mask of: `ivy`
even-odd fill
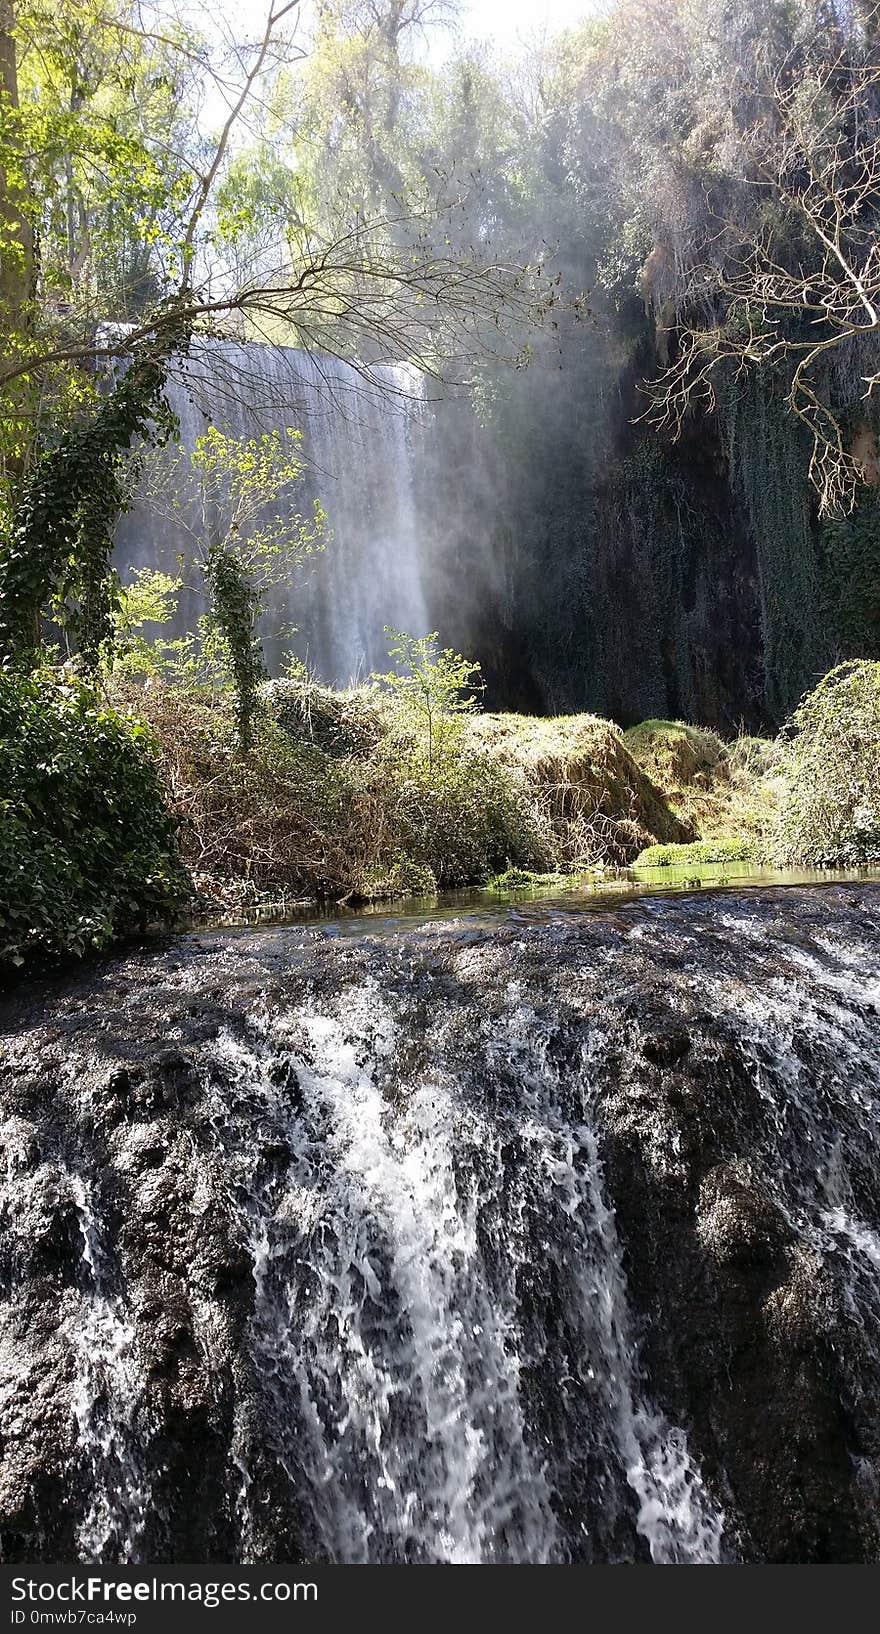
[[[134,443],[163,443],[176,433],[176,423],[164,397],[169,357],[187,347],[189,335],[184,324],[170,321],[159,338],[141,347],[87,420],[66,430],[56,444],[43,451],[25,485],[22,499],[0,538],[0,658],[28,661],[40,648],[42,618],[51,615],[65,629],[68,641],[87,670],[96,668],[102,645],[112,639],[114,611],[118,597],[111,561],[116,523],[128,504],[127,458]]]
[[[142,724],[106,707],[89,683],[44,672],[31,675],[0,669],[0,966],[21,966],[35,955],[81,954],[107,945],[116,934],[168,916],[189,890],[175,844],[177,824],[165,806],[151,734]]]
[[[259,688],[266,675],[261,649],[256,636],[255,623],[261,601],[242,562],[233,550],[218,547],[208,552],[203,566],[211,597],[210,623],[219,635],[225,648],[235,692],[236,723],[240,749],[247,753],[252,746],[254,718],[259,704]]]
[[[880,658],[880,496],[874,490],[866,495],[850,515],[833,519],[822,530],[822,567],[828,617],[833,626],[842,657]]]

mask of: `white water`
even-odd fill
[[[52,1022],[6,1038],[0,1250],[0,1514],[47,1516],[49,1530],[13,1547],[50,1557],[56,1536],[85,1561],[182,1560],[193,1536],[214,1559],[249,1561],[608,1563],[863,1558],[880,1518],[876,1404],[880,1387],[880,1058],[877,1051],[878,956],[868,887],[863,909],[836,890],[744,898],[695,898],[495,927],[463,922],[350,940],[298,929],[190,940],[107,967],[59,998]],[[53,1488],[47,1436],[62,1449]]]
[[[558,1106],[538,1020],[524,1008],[511,1017],[519,1094],[508,1118],[468,1103],[454,1077],[430,1069],[394,1102],[382,1082],[385,1066],[398,1044],[392,1013],[369,983],[349,997],[344,1024],[317,1011],[294,1012],[275,1024],[262,1051],[227,1035],[217,1045],[226,1067],[213,1100],[216,1130],[247,1215],[256,1293],[254,1343],[277,1392],[277,1427],[286,1467],[304,1473],[323,1549],[334,1561],[549,1562],[566,1559],[567,1547],[554,1513],[554,1483],[573,1481],[584,1455],[597,1465],[614,1507],[629,1511],[653,1562],[714,1562],[720,1559],[723,1519],[702,1485],[682,1431],[668,1424],[643,1395],[613,1214],[605,1202],[599,1148],[588,1120],[573,1126]],[[563,1240],[568,1369],[559,1386],[571,1419],[570,1470],[547,1469],[531,1435],[523,1369],[540,1368],[543,1335],[524,1329],[521,1305],[538,1228]],[[265,1122],[263,1133],[292,1153],[286,1173],[260,1181],[257,1146],[241,1147],[231,1083]],[[299,1083],[295,1109],[276,1083],[279,1051]],[[589,1062],[584,1062],[582,1089],[584,1118],[589,1119]],[[518,1146],[514,1184],[508,1171],[510,1143]]]
[[[271,429],[301,429],[308,472],[291,508],[307,514],[313,497],[323,502],[332,535],[326,550],[269,592],[263,631],[266,657],[274,673],[293,648],[326,680],[340,685],[388,665],[384,625],[419,635],[428,630],[428,564],[424,558],[424,528],[419,525],[416,476],[427,427],[422,378],[407,365],[375,367],[368,383],[348,364],[281,348],[213,342],[203,346],[169,384],[168,400],[180,421],[182,447],[189,450],[211,422],[234,435],[252,436]],[[116,562],[124,581],[132,569],[150,567],[176,575],[180,551],[188,558],[192,544],[184,530],[155,515],[146,504],[137,504],[119,527]],[[191,628],[199,610],[198,599],[183,597],[176,634]]]
[[[88,1504],[76,1534],[81,1558],[91,1562],[117,1558],[127,1562],[138,1559],[150,1507],[151,1477],[139,1455],[140,1437],[135,1423],[145,1386],[136,1358],[134,1326],[122,1311],[119,1298],[108,1290],[105,1259],[100,1230],[84,1180],[74,1175],[70,1181],[81,1233],[83,1266],[89,1281],[71,1337],[77,1368],[72,1395],[79,1440],[89,1471]]]

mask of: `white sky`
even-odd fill
[[[534,36],[538,32],[555,33],[587,16],[607,9],[607,0],[544,0],[543,4],[535,4],[535,0],[462,0],[459,27],[463,37],[474,39],[493,39],[505,47],[512,48]],[[266,14],[266,0],[238,0],[231,6],[212,0],[203,8],[197,1],[192,5],[193,15],[210,18],[213,10],[222,18],[227,28],[249,28],[255,35]],[[429,56],[445,55],[452,43],[450,30],[441,24],[429,26],[425,32]],[[303,18],[307,20],[309,9],[308,0],[303,0]],[[162,0],[153,0],[161,11]]]
[[[548,33],[555,33],[599,9],[594,0],[545,0],[545,4],[534,4],[534,0],[472,0],[463,10],[462,23],[463,32],[474,38],[491,38],[506,45],[514,45],[520,40],[534,34],[536,29],[546,29]]]

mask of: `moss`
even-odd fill
[[[784,749],[769,740],[742,737],[727,745],[712,731],[678,721],[648,720],[628,730],[625,739],[634,756],[663,791],[673,812],[691,827],[689,837],[708,841],[749,840],[755,855],[768,853],[778,812],[780,767],[784,758]]]
[[[507,771],[515,785],[532,804],[536,824],[547,835],[547,849],[559,867],[578,868],[600,862],[627,863],[650,841],[685,841],[693,837],[693,828],[671,810],[662,792],[632,756],[620,728],[592,714],[539,718],[509,714],[476,716],[468,728],[472,746]]]
[[[685,845],[660,845],[647,848],[638,856],[632,866],[636,869],[660,869],[667,868],[677,870],[739,862],[750,862],[756,860],[756,846],[753,840],[743,837],[697,842]]]
[[[707,787],[714,781],[727,779],[729,775],[726,747],[720,738],[709,730],[677,721],[647,720],[629,729],[625,735],[626,744],[636,761],[665,789],[686,788],[695,784]]]
[[[540,889],[564,885],[571,882],[572,876],[553,872],[543,873],[517,867],[512,867],[488,880],[488,889],[502,893],[514,890]]]

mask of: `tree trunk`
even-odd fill
[[[0,381],[4,369],[19,360],[29,327],[34,278],[34,232],[26,208],[27,192],[23,176],[16,174],[14,166],[0,164]],[[33,429],[30,388],[21,379],[4,388],[0,382],[0,478],[15,479],[24,466]],[[0,125],[6,150],[17,142],[18,92],[14,0],[0,0]]]

